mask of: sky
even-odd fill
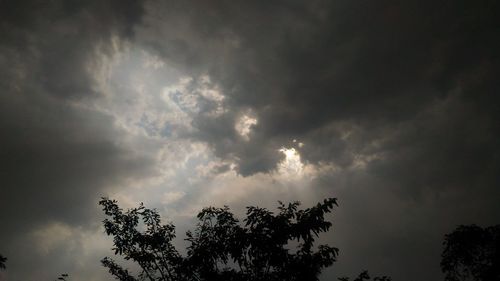
[[[394,280],[443,280],[439,266],[443,237],[460,224],[494,225],[500,222],[500,126],[499,69],[500,32],[499,1],[385,1],[312,0],[308,1],[227,1],[94,0],[80,1],[0,0],[0,253],[9,259],[0,280],[53,280],[61,273],[69,273],[73,281],[96,281],[113,280],[98,261],[111,254],[112,241],[104,233],[99,199],[104,196],[116,199],[125,209],[142,203],[159,211],[164,219],[177,225],[177,246],[185,247],[185,231],[195,226],[194,216],[204,207],[228,205],[241,218],[246,206],[255,205],[274,209],[277,201],[301,201],[305,207],[329,197],[338,198],[339,206],[329,218],[334,228],[318,240],[340,248],[339,260],[321,274],[321,280],[333,280],[339,276],[352,276],[367,268],[372,273],[392,276]]]

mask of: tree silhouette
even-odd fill
[[[199,221],[194,231],[189,231],[186,239],[189,243],[186,256],[182,256],[171,243],[175,237],[175,227],[172,223],[162,224],[160,216],[156,210],[145,208],[142,203],[139,207],[124,211],[117,205],[117,201],[104,198],[99,202],[108,218],[103,221],[106,233],[114,237],[114,248],[115,254],[132,261],[141,269],[136,277],[128,270],[119,265],[109,257],[103,258],[102,263],[116,279],[124,281],[147,280],[197,280],[288,281],[298,281],[317,280],[322,269],[329,266],[336,260],[338,249],[327,245],[315,246],[315,239],[320,233],[329,231],[331,224],[323,217],[337,205],[335,198],[327,199],[310,208],[299,210],[300,202],[285,204],[279,202],[277,215],[265,208],[247,207],[246,218],[241,222],[235,218],[227,206],[220,208],[209,207],[202,210],[197,217]]]
[[[354,278],[353,281],[357,281],[372,280],[369,273],[365,270],[358,275],[358,277]],[[391,277],[385,276],[378,276],[374,278],[373,277],[373,281],[390,281],[392,280]],[[341,281],[347,281],[352,280],[348,277],[341,277],[337,279]]]
[[[358,275],[358,277],[354,278],[353,281],[357,281],[372,280],[368,272],[368,271],[365,270]],[[379,277],[374,277],[373,281],[389,281],[393,280],[389,277],[387,276],[381,276]],[[348,281],[351,279],[348,277],[340,277],[342,278],[338,278],[338,280],[343,281]]]
[[[445,281],[473,280],[480,281],[496,281],[500,280],[500,225],[498,225],[482,228],[476,225],[470,225],[466,226],[462,225],[451,233],[445,236],[444,245],[444,249],[442,253],[441,269],[445,274]]]
[[[6,269],[6,265],[5,265],[7,260],[8,259],[0,254],[0,270],[5,269]]]
[[[70,276],[66,273],[62,274],[54,281],[69,281],[68,277]]]

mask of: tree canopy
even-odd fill
[[[482,228],[476,225],[461,225],[453,232],[445,236],[441,265],[442,270],[445,274],[445,281],[475,280],[476,281],[496,281],[500,280],[500,225],[498,225]]]
[[[6,264],[5,266],[7,260],[8,259],[0,254],[0,270],[4,269],[6,268]]]
[[[380,281],[389,281],[393,280],[389,277],[387,276],[374,277],[372,280],[370,275],[367,270],[363,271],[357,276],[357,277],[352,280],[355,281],[363,281],[367,280]],[[348,277],[342,277],[337,279],[340,281],[348,281],[351,279]]]
[[[103,198],[99,203],[107,217],[103,222],[106,233],[113,237],[113,248],[115,255],[134,263],[135,267],[130,271],[108,256],[100,261],[116,279],[123,281],[300,281],[317,280],[322,270],[335,262],[338,255],[338,249],[327,245],[316,245],[315,240],[321,233],[328,232],[333,224],[324,218],[337,204],[336,198],[329,198],[309,208],[300,209],[300,201],[286,204],[279,201],[276,213],[264,208],[248,206],[246,216],[242,221],[237,219],[227,206],[221,208],[209,207],[202,209],[197,216],[198,222],[193,230],[186,233],[188,245],[184,255],[180,254],[172,242],[176,236],[175,227],[172,223],[162,223],[158,210],[146,208],[142,203],[138,207],[124,210],[119,207],[117,201]],[[441,268],[445,275],[445,281],[500,281],[500,225],[482,228],[476,225],[461,225],[444,237]],[[389,276],[371,277],[367,271],[363,271],[352,281],[391,281]],[[7,258],[0,254],[0,270],[5,270]],[[68,280],[69,274],[62,274],[56,279],[63,281]],[[350,281],[350,277],[339,277],[339,281]]]
[[[140,269],[136,275],[107,256],[101,262],[117,280],[127,281],[146,280],[152,281],[181,280],[201,280],[296,281],[317,280],[322,270],[335,262],[339,249],[326,245],[315,245],[315,240],[320,233],[328,232],[332,223],[324,219],[325,215],[331,212],[337,202],[335,198],[329,198],[310,208],[300,209],[300,202],[286,204],[279,202],[278,213],[260,207],[247,207],[246,218],[241,222],[233,215],[228,207],[219,208],[211,207],[205,208],[197,215],[198,223],[194,230],[187,233],[188,248],[186,256],[181,255],[172,243],[175,236],[175,226],[171,223],[162,224],[160,216],[156,210],[147,208],[142,204],[138,207],[124,211],[118,206],[117,201],[103,198],[100,202],[107,217],[103,222],[107,234],[113,237],[115,254],[134,262]]]

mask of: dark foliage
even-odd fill
[[[445,274],[445,280],[449,281],[474,280],[479,281],[496,281],[500,280],[500,225],[483,228],[475,225],[463,226],[458,227],[455,231],[445,236],[441,265],[442,270]]]
[[[366,280],[381,281],[389,281],[393,280],[389,277],[387,276],[374,277],[372,280],[368,272],[366,270],[362,272],[352,281],[362,281]],[[343,281],[348,281],[351,279],[348,277],[340,277],[342,278],[338,278],[338,280]]]
[[[202,280],[295,281],[317,280],[322,269],[329,266],[336,260],[338,249],[325,245],[316,246],[314,243],[319,234],[330,230],[331,224],[323,216],[332,211],[337,199],[327,199],[313,207],[299,210],[300,202],[295,202],[286,205],[280,202],[277,215],[265,208],[247,207],[247,217],[241,223],[230,211],[228,207],[220,208],[209,207],[202,210],[197,216],[199,221],[194,231],[187,233],[188,248],[186,257],[180,255],[172,244],[175,234],[174,224],[162,224],[157,211],[145,208],[142,204],[138,207],[125,211],[119,208],[116,201],[103,198],[100,202],[105,213],[109,218],[104,220],[104,226],[107,234],[114,237],[114,253],[140,266],[140,273],[136,276],[107,257],[102,260],[103,264],[116,279],[129,281],[142,280]]]
[[[58,281],[69,281],[69,275],[65,273],[63,274],[62,274],[55,280]]]
[[[7,259],[7,258],[1,255],[0,256],[0,269],[4,269],[6,268],[6,264],[5,266]]]

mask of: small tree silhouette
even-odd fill
[[[320,233],[329,231],[331,224],[323,217],[337,205],[335,198],[327,199],[313,207],[302,210],[299,202],[286,204],[279,202],[277,215],[265,208],[248,207],[246,218],[241,223],[236,219],[227,206],[220,208],[209,207],[202,210],[197,217],[199,221],[194,231],[187,233],[187,256],[182,257],[172,244],[175,234],[174,224],[161,224],[160,216],[156,210],[145,208],[142,204],[138,207],[124,211],[118,206],[116,201],[104,198],[99,202],[108,218],[103,221],[106,233],[114,238],[114,253],[134,262],[140,267],[140,273],[136,276],[107,257],[102,260],[103,264],[116,279],[124,281],[147,280],[190,280],[293,281],[317,280],[322,269],[329,266],[336,260],[338,249],[327,245],[314,246],[315,239]]]
[[[445,280],[449,281],[474,280],[479,281],[496,281],[500,280],[500,225],[498,225],[482,228],[476,225],[461,225],[453,232],[445,236],[444,245],[444,249],[442,255],[441,268],[445,275]]]
[[[65,273],[63,274],[62,274],[54,281],[69,281],[68,276],[69,278],[69,275]]]
[[[6,264],[5,266],[7,259],[7,258],[1,255],[0,256],[0,270],[6,269]]]
[[[357,281],[372,280],[368,272],[366,270],[362,272],[352,281]],[[389,277],[387,276],[381,276],[379,277],[374,277],[373,281],[389,281],[393,280]],[[348,277],[340,277],[342,278],[338,278],[338,280],[343,281],[348,281],[351,279]]]

